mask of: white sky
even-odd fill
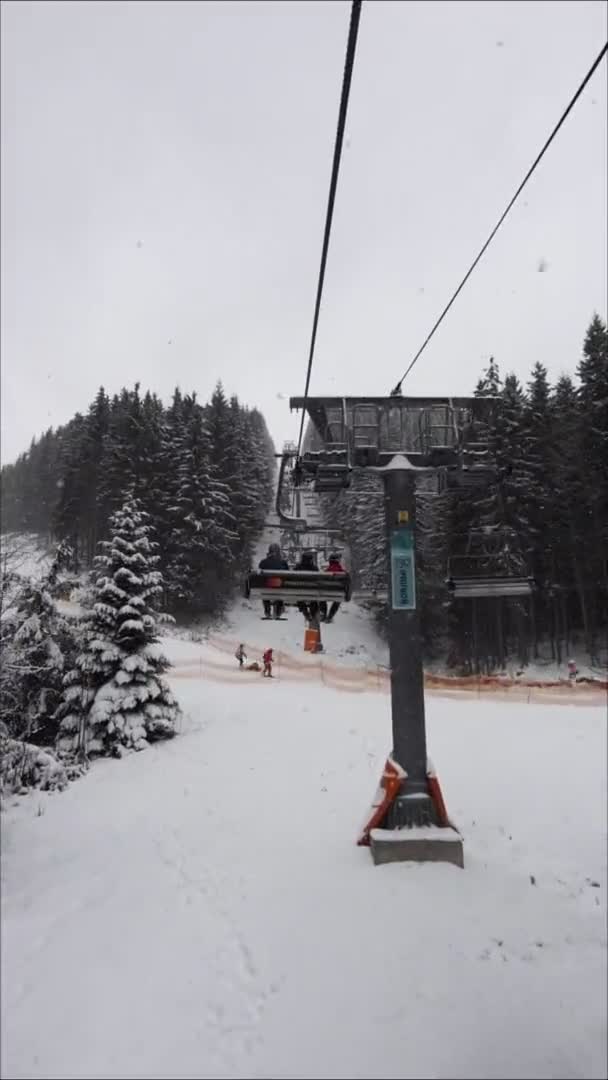
[[[32,436],[85,410],[101,383],[111,393],[137,381],[168,399],[176,383],[206,399],[218,378],[245,403],[262,409],[277,444],[297,436],[298,416],[289,412],[287,397],[303,392],[350,9],[350,2],[74,2],[2,3],[2,455],[7,462],[27,447]],[[602,0],[458,2],[364,0],[311,393],[388,394],[429,330],[606,39],[606,6]],[[470,393],[489,355],[524,379],[537,359],[546,364],[553,378],[576,367],[585,330],[594,311],[606,316],[606,63],[605,59],[472,279],[403,387],[407,393]]]

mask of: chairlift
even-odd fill
[[[306,530],[307,525],[306,519],[286,513],[283,507],[283,502],[285,497],[286,485],[286,471],[288,466],[292,466],[295,451],[285,450],[281,456],[275,504],[275,509],[278,521],[278,525],[282,528],[291,529],[300,532]],[[296,461],[293,465],[294,472],[299,469],[299,463]],[[299,476],[294,479],[298,480]],[[296,486],[300,486],[296,482]]]
[[[465,555],[451,557],[448,563],[447,585],[454,600],[487,597],[515,597],[530,596],[534,589],[535,583],[531,576],[505,569],[504,558],[498,555]]]
[[[315,571],[294,571],[258,570],[249,573],[245,581],[244,594],[246,598],[254,597],[261,600],[281,601],[286,605],[297,605],[301,603],[322,602],[348,602],[351,597],[351,579],[349,573],[327,573]]]

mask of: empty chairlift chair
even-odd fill
[[[504,561],[498,556],[481,556],[465,555],[452,557],[449,561],[447,583],[449,589],[454,600],[485,597],[516,597],[529,596],[533,592],[534,582],[532,577],[504,567]]]

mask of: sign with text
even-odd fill
[[[391,560],[392,610],[412,610],[416,609],[414,535],[413,530],[406,528],[392,529],[391,540]]]

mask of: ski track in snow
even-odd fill
[[[262,644],[271,632],[297,663],[284,681],[242,680],[230,652],[232,636],[205,646],[168,638],[165,649],[176,662],[193,661],[190,678],[170,680],[185,710],[181,736],[119,761],[101,761],[63,794],[31,794],[3,813],[2,1074],[8,1079],[267,1077],[593,1078],[606,1076],[606,727],[603,709],[428,698],[429,743],[451,814],[465,835],[465,871],[447,865],[373,867],[369,853],[354,843],[390,746],[389,700],[383,693],[348,694],[304,680],[289,682],[307,662],[281,624],[257,630]]]
[[[243,878],[233,881],[206,862],[202,862],[200,852],[183,849],[178,829],[170,828],[155,842],[162,863],[175,871],[186,906],[193,906],[193,893],[201,898],[218,923],[216,938],[219,943],[212,958],[214,995],[206,1007],[209,1026],[215,1029],[218,1036],[218,1055],[221,1066],[227,1070],[236,1069],[238,1063],[264,1044],[259,1033],[259,1025],[269,998],[278,990],[278,983],[263,984],[251,949],[244,939],[230,910],[228,899],[234,886],[240,890],[240,899],[246,900]],[[188,871],[187,867],[197,867],[197,876],[193,877]]]

